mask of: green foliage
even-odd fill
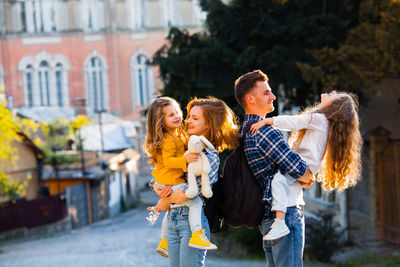
[[[169,43],[155,53],[152,64],[160,66],[160,76],[164,81],[165,87],[162,94],[176,98],[185,106],[189,99],[194,96],[202,97],[212,95],[221,98],[236,111],[240,109],[233,95],[234,80],[246,72],[261,68],[270,78],[270,83],[273,90],[277,90],[279,85],[284,85],[285,94],[290,98],[292,104],[303,104],[314,95],[309,83],[305,81],[297,66],[297,62],[310,63],[315,60],[307,51],[324,47],[337,48],[344,39],[349,28],[353,27],[358,18],[353,14],[358,14],[358,1],[343,0],[339,1],[303,0],[274,1],[270,0],[232,0],[228,6],[224,4],[219,0],[201,0],[202,9],[208,12],[206,23],[206,32],[191,34],[187,31],[175,28],[171,29],[167,39]]]
[[[316,61],[316,64],[308,63],[298,63],[305,79],[310,82],[315,90],[326,88],[333,88],[360,93],[364,90],[370,88],[386,79],[396,79],[400,78],[400,55],[399,51],[400,43],[400,2],[391,0],[376,1],[370,0],[364,0],[361,5],[360,12],[360,24],[349,32],[345,42],[337,48],[333,47],[325,47],[321,49],[312,50],[312,54]]]
[[[329,262],[333,254],[339,250],[343,245],[343,232],[345,231],[340,231],[339,226],[333,223],[333,219],[334,213],[330,211],[322,211],[318,214],[321,220],[315,220],[306,223],[306,240],[307,244],[311,245],[312,252],[316,257],[319,261],[325,262]]]
[[[252,229],[244,228],[245,227],[238,228],[226,227],[226,234],[228,238],[241,245],[247,249],[247,250],[250,254],[250,256],[263,257],[264,257],[264,252],[262,246],[262,237],[259,229],[257,228]]]
[[[345,263],[340,263],[335,266],[342,267],[353,267],[370,266],[391,267],[400,266],[400,258],[399,256],[391,255],[393,256],[384,257],[377,255],[373,255],[369,254],[367,255],[363,255],[354,260],[349,261]]]
[[[86,125],[87,125],[91,122],[86,116],[78,115],[75,120],[59,119],[47,124],[44,132],[46,141],[42,143],[41,148],[44,152],[44,163],[49,164],[56,168],[59,166],[65,166],[75,162],[79,162],[79,156],[75,155],[62,154],[57,152],[58,151],[67,149],[67,141],[70,139],[76,139],[80,149],[82,146],[82,140],[78,136],[79,130]]]
[[[3,197],[11,199],[15,199],[26,194],[26,181],[22,182],[18,181],[13,181],[9,179],[8,175],[4,174],[5,173],[0,173],[0,198],[4,198]]]
[[[16,118],[13,117],[12,112],[3,105],[0,105],[0,175],[0,197],[15,199],[19,196],[24,196],[26,192],[25,193],[26,182],[16,181],[10,180],[8,175],[4,171],[6,164],[11,163],[15,165],[17,149],[12,142],[23,139],[23,138],[20,134],[24,130],[28,132],[33,132],[37,130],[39,126],[38,124],[31,120]]]

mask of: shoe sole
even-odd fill
[[[268,241],[272,241],[278,239],[287,235],[290,233],[290,230],[288,230],[278,235],[271,237],[263,237],[263,240]]]
[[[207,250],[217,250],[217,249],[216,245],[215,247],[213,247],[209,246],[211,247],[206,247],[193,244],[189,243],[188,246],[198,249]]]
[[[168,258],[168,251],[166,251],[163,249],[157,248],[156,251],[162,256]]]

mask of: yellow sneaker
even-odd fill
[[[162,238],[156,250],[161,256],[169,258],[168,257],[168,248],[167,243],[168,243],[167,239]]]
[[[203,229],[200,230],[196,232],[193,232],[191,238],[190,238],[188,246],[199,249],[212,250],[216,250],[217,248],[217,246],[211,243],[208,239],[205,234],[205,230]]]

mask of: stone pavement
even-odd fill
[[[22,267],[26,266],[33,267],[60,266],[81,266],[85,267],[104,266],[169,266],[168,260],[158,255],[155,250],[159,240],[161,224],[161,217],[153,227],[149,227],[145,219],[147,215],[146,206],[156,204],[157,198],[154,193],[146,189],[141,194],[142,203],[136,208],[112,218],[100,221],[91,225],[47,238],[39,238],[35,240],[18,240],[0,244],[0,267]],[[242,261],[217,258],[210,252],[206,260],[206,266],[241,266],[252,267],[265,266],[265,262]]]

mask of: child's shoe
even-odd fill
[[[156,250],[161,256],[169,258],[168,257],[168,252],[167,239],[162,238],[161,241],[158,246]]]
[[[263,238],[263,240],[265,240],[269,241],[278,239],[285,236],[290,233],[290,231],[286,225],[284,220],[277,219],[276,218],[274,222],[271,226],[270,230]]]
[[[193,232],[191,238],[190,238],[188,246],[199,249],[212,250],[216,250],[217,248],[217,246],[211,243],[208,239],[205,234],[205,230],[203,229],[200,230],[196,232]]]

